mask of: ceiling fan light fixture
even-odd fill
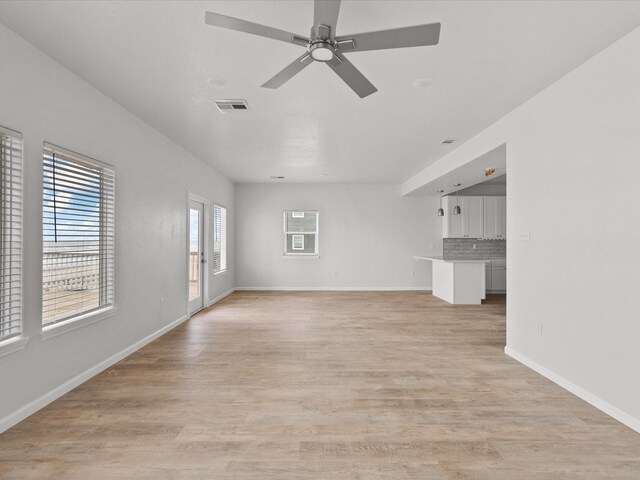
[[[319,41],[309,45],[309,52],[314,61],[326,62],[331,60],[334,56],[334,47],[328,42],[323,41]]]

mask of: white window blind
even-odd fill
[[[318,255],[319,216],[317,211],[284,211],[284,255]]]
[[[227,266],[227,254],[226,221],[226,208],[218,205],[214,205],[214,220],[213,225],[214,229],[213,236],[214,246],[213,250],[214,258],[214,273],[218,273],[226,270]]]
[[[45,144],[43,162],[43,324],[47,325],[70,319],[114,304],[114,203],[115,175],[113,167],[103,163],[49,144]]]
[[[22,213],[22,140],[20,134],[0,127],[0,267],[0,341],[21,335],[21,310],[22,306],[21,297],[22,285],[21,274],[21,245],[22,229],[21,225]]]

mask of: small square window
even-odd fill
[[[284,254],[294,256],[318,256],[318,211],[284,211]]]

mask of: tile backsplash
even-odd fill
[[[506,240],[492,240],[470,239],[446,238],[443,241],[443,256],[445,259],[450,258],[472,259],[477,258],[502,258],[506,257]],[[472,249],[475,243],[477,249]]]

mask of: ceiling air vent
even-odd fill
[[[224,113],[237,112],[245,112],[249,111],[248,105],[246,100],[215,100],[215,103],[218,108],[220,112]]]
[[[455,139],[445,139],[440,143],[445,144],[451,144],[455,142]]]

